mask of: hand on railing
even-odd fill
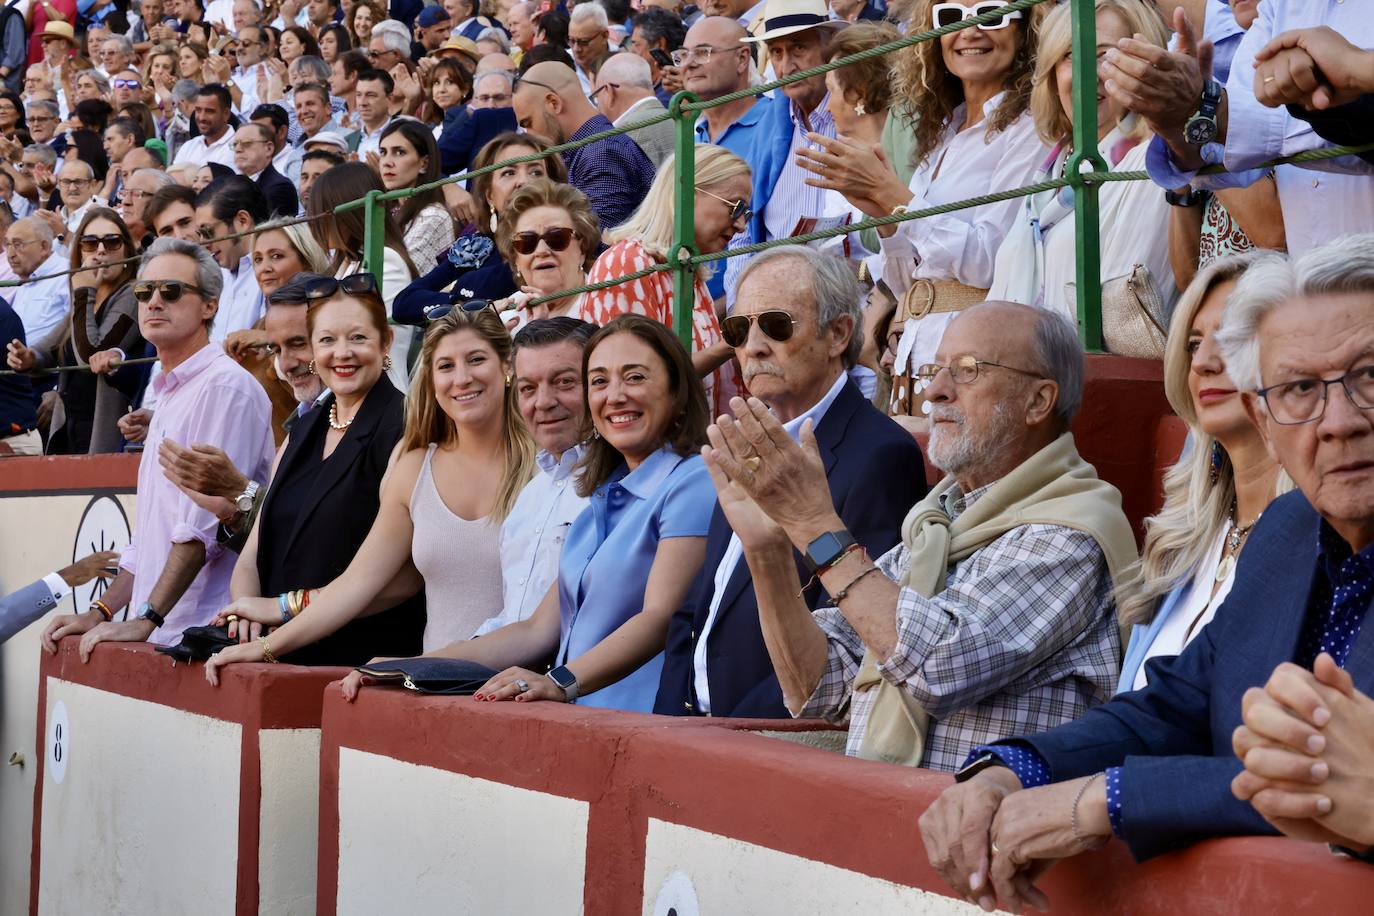
[[[116,349],[108,349],[93,353],[88,361],[93,374],[111,374],[119,367],[125,355]]]

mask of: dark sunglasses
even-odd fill
[[[797,320],[785,311],[771,310],[754,315],[732,315],[720,322],[723,339],[732,347],[742,346],[748,339],[751,325],[756,321],[764,334],[774,341],[783,342],[790,339]]]
[[[115,89],[137,89],[141,88],[141,84],[138,80],[118,79],[113,79],[112,84]]]
[[[111,252],[121,250],[123,245],[123,239],[121,235],[115,234],[108,234],[103,236],[89,235],[80,236],[79,243],[84,253],[94,253],[98,248],[102,248],[106,251]]]
[[[136,300],[141,303],[148,303],[155,292],[159,293],[162,301],[169,304],[178,301],[187,290],[203,296],[203,290],[196,285],[176,280],[153,281],[149,280],[140,280],[133,285],[133,293]]]
[[[429,321],[435,321],[443,318],[450,314],[456,309],[470,313],[479,312],[486,309],[490,309],[494,312],[498,311],[494,302],[489,299],[473,299],[458,303],[449,303],[432,305],[424,309],[424,314]]]
[[[305,285],[303,292],[304,298],[308,302],[329,298],[339,292],[349,295],[364,294],[381,294],[374,274],[362,272],[341,278],[320,277],[310,281]]]
[[[569,228],[557,227],[548,230],[541,234],[529,231],[515,233],[512,239],[512,247],[518,253],[524,255],[532,254],[536,249],[540,241],[544,241],[551,250],[556,252],[566,250],[574,238],[574,231]]]

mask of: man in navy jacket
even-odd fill
[[[788,247],[758,255],[741,276],[735,311],[723,324],[727,340],[734,344],[732,322],[747,335],[734,349],[750,391],[769,405],[795,438],[806,418],[812,421],[836,509],[858,542],[877,557],[897,543],[905,514],[927,491],[922,453],[912,437],[868,403],[847,372],[860,352],[862,327],[858,290],[845,263],[803,247]],[[655,712],[662,714],[789,718],[764,640],[748,565],[719,505],[712,516],[704,564],[685,601],[670,623]],[[818,582],[805,589],[808,607],[824,606],[830,600]],[[810,578],[799,555],[795,556],[802,582]]]
[[[1277,665],[1288,661],[1310,670],[1319,653],[1327,653],[1350,674],[1357,690],[1374,691],[1374,628],[1364,625],[1374,594],[1374,235],[1348,236],[1309,250],[1291,262],[1274,252],[1248,268],[1231,296],[1219,335],[1229,374],[1270,451],[1301,491],[1279,498],[1264,511],[1241,554],[1232,590],[1214,618],[1179,656],[1147,662],[1148,686],[1119,696],[1075,721],[1043,733],[973,749],[970,761],[920,820],[930,861],[960,893],[989,907],[1045,903],[1031,882],[1055,861],[1119,836],[1141,860],[1210,836],[1275,832],[1250,803],[1235,798],[1230,785],[1244,766],[1232,752],[1232,734],[1242,723],[1242,699],[1248,688],[1262,686]]]

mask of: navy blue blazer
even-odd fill
[[[1212,620],[1178,656],[1147,661],[1148,685],[1140,690],[1121,694],[1075,721],[1024,740],[1046,758],[1054,781],[1064,781],[1122,765],[1122,834],[1136,858],[1142,860],[1211,836],[1275,833],[1251,806],[1234,798],[1229,784],[1243,767],[1232,751],[1231,736],[1241,722],[1242,696],[1249,687],[1264,685],[1276,666],[1295,657],[1312,590],[1325,574],[1318,569],[1320,518],[1299,491],[1277,498],[1254,528],[1237,567],[1234,587]],[[1374,693],[1374,626],[1366,621],[1344,665],[1361,691]]]
[[[848,529],[875,559],[898,543],[905,514],[928,490],[920,447],[908,433],[870,404],[852,380],[847,382],[815,430],[835,508]],[[708,644],[707,666],[712,716],[790,718],[761,632],[757,602],[747,564],[741,559],[730,578]],[[683,605],[670,621],[655,713],[687,716],[697,712],[693,657],[715,593],[714,580],[733,533],[718,503],[710,524],[704,562]],[[805,592],[808,606],[814,609],[830,602],[819,582]],[[799,553],[793,551],[802,583],[811,577]]]

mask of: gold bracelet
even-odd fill
[[[293,619],[298,616],[302,608],[302,590],[290,591],[288,602],[290,615]]]
[[[278,660],[272,652],[267,636],[259,637],[259,641],[263,655],[263,660],[268,663],[277,664]]]
[[[847,584],[831,597],[836,607],[837,605],[848,596],[850,589],[862,579],[871,573],[880,570],[877,566],[873,565],[857,575]]]
[[[90,608],[96,609],[103,617],[106,622],[112,621],[113,613],[106,603],[99,599],[92,601]]]

